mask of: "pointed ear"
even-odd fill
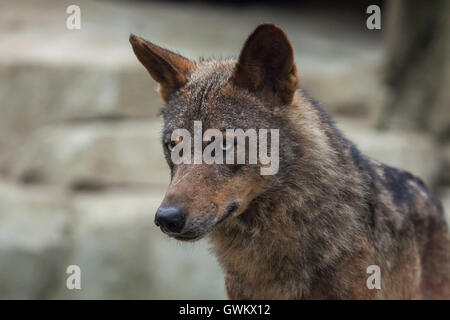
[[[254,93],[273,104],[283,105],[291,103],[295,92],[299,84],[299,79],[294,59],[293,49],[285,33],[277,25],[266,23],[258,26],[248,38],[245,43],[241,52],[230,82],[232,84],[238,87],[246,89]]]
[[[194,68],[194,63],[188,59],[155,45],[150,42],[131,34],[129,40],[138,59],[148,71],[154,80],[158,82],[160,86],[160,95],[166,103],[171,94],[186,84],[187,80],[186,74]]]

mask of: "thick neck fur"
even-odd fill
[[[221,224],[211,233],[211,241],[215,252],[227,275],[227,286],[236,286],[227,290],[235,292],[236,298],[269,298],[273,297],[298,298],[309,297],[317,288],[321,272],[328,271],[338,265],[343,252],[358,252],[364,241],[362,234],[364,227],[362,214],[366,209],[366,183],[361,175],[355,173],[356,167],[352,160],[349,142],[341,136],[323,112],[305,97],[301,91],[297,91],[293,104],[286,107],[285,113],[293,127],[288,130],[296,133],[301,152],[287,169],[288,173],[252,202],[244,213]],[[281,142],[280,154],[282,157],[283,147]]]

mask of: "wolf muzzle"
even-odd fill
[[[155,223],[164,233],[179,234],[183,230],[186,220],[186,215],[179,209],[175,207],[160,207],[157,211],[155,217]]]

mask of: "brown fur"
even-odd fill
[[[367,158],[335,128],[328,115],[298,88],[299,80],[290,43],[282,30],[273,24],[262,24],[248,37],[238,61],[230,59],[218,61],[202,59],[195,63],[134,36],[129,37],[136,55],[161,87],[161,93],[166,105],[161,112],[164,118],[163,144],[166,157],[172,173],[172,180],[161,206],[175,206],[187,213],[187,221],[181,234],[174,237],[181,240],[195,240],[209,234],[212,246],[226,274],[227,296],[234,299],[450,299],[450,239],[441,204],[419,179],[404,171],[395,169]],[[203,129],[252,128],[280,128],[280,170],[275,176],[260,176],[259,165],[175,165],[171,162],[168,147],[171,132],[178,127],[192,130],[194,120],[202,121]],[[366,285],[368,265],[378,265],[381,270],[381,290],[369,290]]]

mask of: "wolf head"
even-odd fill
[[[293,163],[298,143],[297,138],[288,134],[291,123],[288,116],[290,107],[299,82],[292,46],[284,32],[278,27],[272,24],[261,24],[252,32],[246,41],[237,60],[223,60],[219,61],[202,59],[196,62],[162,48],[134,35],[130,35],[130,41],[138,59],[159,84],[159,92],[165,105],[162,111],[164,126],[162,137],[163,150],[171,171],[171,181],[163,201],[155,216],[155,222],[165,233],[179,240],[194,240],[202,237],[211,231],[218,225],[236,218],[245,213],[251,202],[269,192],[273,192],[284,183],[289,168]],[[225,134],[226,129],[280,129],[280,171],[274,175],[260,175],[261,163],[222,164],[190,163],[174,164],[171,155],[177,142],[171,139],[174,130],[183,128],[194,135],[194,121],[201,121],[203,130],[214,128]],[[224,147],[222,152],[227,153],[228,147]]]

